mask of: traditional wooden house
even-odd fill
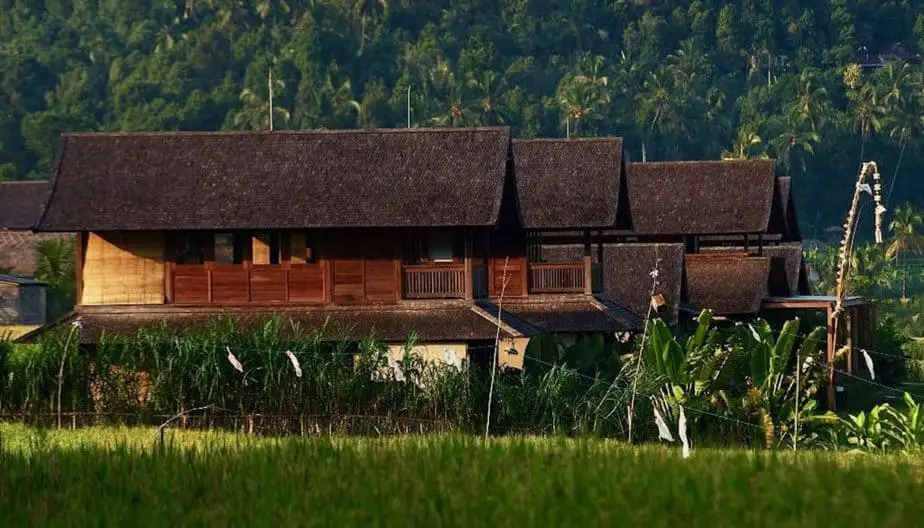
[[[46,233],[36,233],[31,230],[39,217],[46,202],[51,187],[48,181],[9,181],[0,183],[0,270],[6,270],[24,276],[33,276],[37,263],[36,245],[41,241],[70,235]]]
[[[529,336],[550,331],[626,331],[639,325],[637,316],[594,294],[592,260],[586,257],[555,267],[528,258],[530,230],[548,227],[531,212],[523,216],[520,201],[536,200],[538,195],[519,193],[508,128],[436,129],[237,133],[137,133],[64,135],[49,202],[35,229],[44,232],[77,231],[77,316],[82,320],[84,342],[93,342],[103,332],[128,333],[166,319],[174,326],[194,324],[223,313],[245,322],[273,313],[288,315],[308,326],[322,328],[334,339],[357,339],[371,335],[396,345],[415,332],[423,342],[461,348],[495,339],[499,304],[501,336],[521,356]],[[599,200],[578,228],[614,225],[613,205]],[[615,189],[622,175],[621,143],[599,164],[608,166],[605,184]],[[558,184],[530,180],[539,190]],[[581,219],[566,218],[562,225]]]

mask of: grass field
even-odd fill
[[[73,431],[40,431],[20,425],[0,424],[0,526],[53,525],[176,525],[551,526],[797,526],[912,526],[924,519],[924,458],[817,453],[694,450],[692,458],[683,461],[677,449],[656,446],[628,447],[611,441],[521,438],[494,439],[486,445],[472,437],[441,437],[373,439],[255,439],[227,433],[167,432],[167,449],[154,449],[154,429],[91,428]]]

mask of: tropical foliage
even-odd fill
[[[838,224],[859,160],[873,158],[883,166],[887,196],[909,196],[919,207],[924,183],[913,176],[924,165],[921,54],[924,49],[924,7],[919,2],[835,0],[721,2],[717,0],[645,2],[574,0],[567,2],[456,0],[417,1],[411,0],[211,0],[135,1],[3,0],[0,9],[0,179],[46,178],[54,162],[58,132],[70,130],[266,130],[271,112],[276,129],[419,126],[510,125],[517,136],[623,135],[629,160],[702,159],[773,156],[794,176],[799,203],[814,205],[802,210],[807,234]],[[272,113],[269,109],[270,87],[274,93]]]

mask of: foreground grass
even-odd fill
[[[772,453],[741,451],[695,450],[692,459],[682,460],[677,450],[664,447],[626,447],[613,442],[554,439],[497,439],[485,445],[470,437],[363,439],[253,439],[230,434],[170,431],[166,450],[154,449],[154,429],[93,428],[74,431],[40,431],[22,426],[0,424],[0,525],[256,525],[373,525],[380,526],[443,525],[562,526],[622,525],[643,526],[841,525],[910,526],[924,518],[924,470],[921,459],[846,455],[842,453]]]

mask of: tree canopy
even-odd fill
[[[623,135],[628,160],[708,159],[771,156],[779,159],[781,173],[792,174],[807,237],[840,223],[861,159],[875,159],[884,170],[885,195],[923,206],[924,128],[924,3],[913,0],[744,0],[732,4],[715,0],[569,0],[546,2],[531,0],[0,0],[0,179],[46,178],[53,165],[60,131],[267,129],[269,121],[269,88],[273,87],[274,129],[430,126],[509,125],[517,137]]]

